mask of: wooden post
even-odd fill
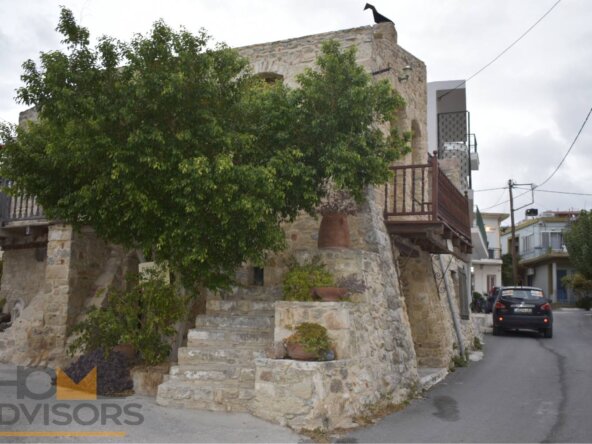
[[[439,173],[438,164],[437,159],[435,151],[434,154],[431,158],[432,166],[431,171],[432,169],[432,220],[437,222],[438,218],[438,209]]]

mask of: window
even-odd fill
[[[550,248],[554,250],[558,250],[562,249],[563,243],[563,232],[542,232],[542,245],[543,249],[548,249]]]
[[[534,238],[534,234],[529,234],[531,235],[524,236],[522,239],[522,251],[525,252],[529,252],[533,250],[534,246],[533,242]]]
[[[260,267],[253,267],[253,275],[252,285],[259,286],[263,286],[264,284],[264,269]]]

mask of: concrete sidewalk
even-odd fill
[[[59,401],[53,396],[42,400],[18,399],[16,386],[4,385],[16,380],[16,367],[0,363],[0,436],[0,442],[198,442],[258,442],[296,443],[307,439],[284,427],[266,422],[247,414],[209,412],[156,406],[154,399],[135,395],[123,398],[104,398],[94,401]],[[27,376],[26,388],[37,394],[45,393],[51,387],[49,378],[46,373],[39,371]],[[21,432],[37,435],[24,437],[6,436],[6,432]],[[83,436],[79,433],[109,433],[111,437],[99,436]],[[52,437],[38,435],[48,432],[56,432],[64,435]],[[64,436],[73,432],[78,436]]]

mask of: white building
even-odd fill
[[[477,210],[474,224],[486,241],[485,250],[487,254],[477,257],[474,253],[472,262],[473,266],[473,290],[485,295],[493,287],[502,285],[501,273],[502,269],[500,228],[501,222],[508,218],[510,214],[502,213],[481,213]]]

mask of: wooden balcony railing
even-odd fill
[[[3,226],[10,222],[20,221],[37,220],[45,218],[43,210],[41,206],[37,204],[36,197],[23,194],[13,196],[0,191],[0,221],[2,226]],[[5,179],[0,179],[0,185],[4,188],[12,188],[13,182]]]
[[[391,167],[395,174],[392,181],[386,185],[385,190],[384,215],[386,224],[393,228],[389,231],[396,233],[398,229],[407,233],[414,233],[421,232],[421,227],[440,228],[445,238],[451,238],[459,244],[463,244],[463,250],[470,249],[471,245],[469,202],[467,196],[461,193],[439,167],[435,156],[430,156],[427,164],[421,164]]]

